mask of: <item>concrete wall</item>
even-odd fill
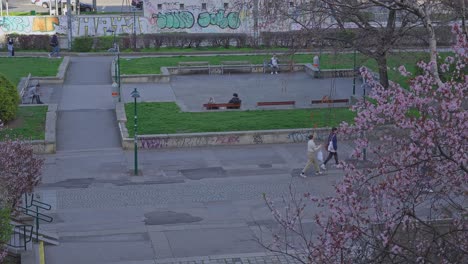
[[[317,142],[323,142],[327,140],[330,129],[326,128],[310,129],[312,128],[303,128],[301,129],[267,130],[255,131],[226,132],[204,133],[169,134],[151,135],[138,136],[138,147],[144,149],[184,148],[191,147],[198,147],[220,145],[240,145],[263,144],[286,143],[295,143],[306,142],[310,133],[315,133]],[[116,113],[123,149],[134,149],[134,139],[129,137],[126,127],[127,118],[126,117],[123,103],[116,103]]]

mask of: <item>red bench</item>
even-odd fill
[[[279,101],[275,102],[257,102],[257,107],[260,106],[268,106],[285,105],[295,105],[295,101]]]
[[[214,110],[219,109],[222,107],[224,107],[228,109],[240,109],[241,104],[225,103],[206,103],[208,104],[203,104],[203,108],[204,107],[208,110]]]
[[[317,100],[313,100],[312,99],[311,104],[315,104],[330,103],[349,103],[349,99],[333,99],[323,98],[325,99]]]

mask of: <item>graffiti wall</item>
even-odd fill
[[[232,1],[214,0],[196,0],[176,1],[172,2],[157,0],[144,0],[144,15],[152,26],[155,32],[177,32],[200,33],[251,33],[253,30],[253,6],[252,1],[236,1],[236,4]]]
[[[43,16],[39,17],[33,16],[10,16],[6,17],[0,17],[0,35],[5,34],[17,33],[18,34],[44,34],[51,33],[55,32],[57,25],[59,25],[59,18],[54,16]]]
[[[254,17],[255,11],[258,7],[255,0],[240,0],[236,1],[216,0],[189,0],[170,2],[159,0],[144,0],[144,16],[138,16],[134,17],[131,13],[127,15],[98,15],[94,16],[88,15],[73,16],[71,26],[72,36],[99,36],[110,35],[106,30],[111,29],[119,34],[127,33],[148,34],[171,32],[204,33],[243,33],[251,35],[263,31],[288,31],[294,29],[294,24],[290,21],[281,19]],[[66,35],[68,31],[67,16],[15,16],[13,17],[0,17],[0,36],[13,33],[22,34],[48,34],[57,33]]]

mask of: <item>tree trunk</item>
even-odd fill
[[[92,3],[94,11],[97,11],[97,5],[96,0],[93,0]]]
[[[388,88],[389,86],[388,74],[387,67],[387,57],[386,59],[387,54],[385,52],[385,54],[380,56],[377,58],[376,59],[378,65],[379,73],[380,83],[384,88]]]

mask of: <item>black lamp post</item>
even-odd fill
[[[134,174],[135,176],[138,175],[138,151],[137,132],[137,98],[141,97],[140,96],[139,92],[137,90],[135,87],[130,96],[134,98]]]
[[[111,33],[113,33],[113,48],[109,49],[109,51],[113,51],[116,55],[116,62],[115,66],[114,73],[115,78],[113,86],[117,86],[118,94],[118,102],[121,102],[121,88],[120,69],[120,57],[119,46],[117,42],[116,41],[116,33],[115,31],[111,29],[107,29],[106,32]]]
[[[355,91],[356,77],[356,49],[354,49],[353,60],[353,66],[354,64],[353,68],[354,72],[353,77],[354,75],[353,80],[353,95],[355,95]]]

